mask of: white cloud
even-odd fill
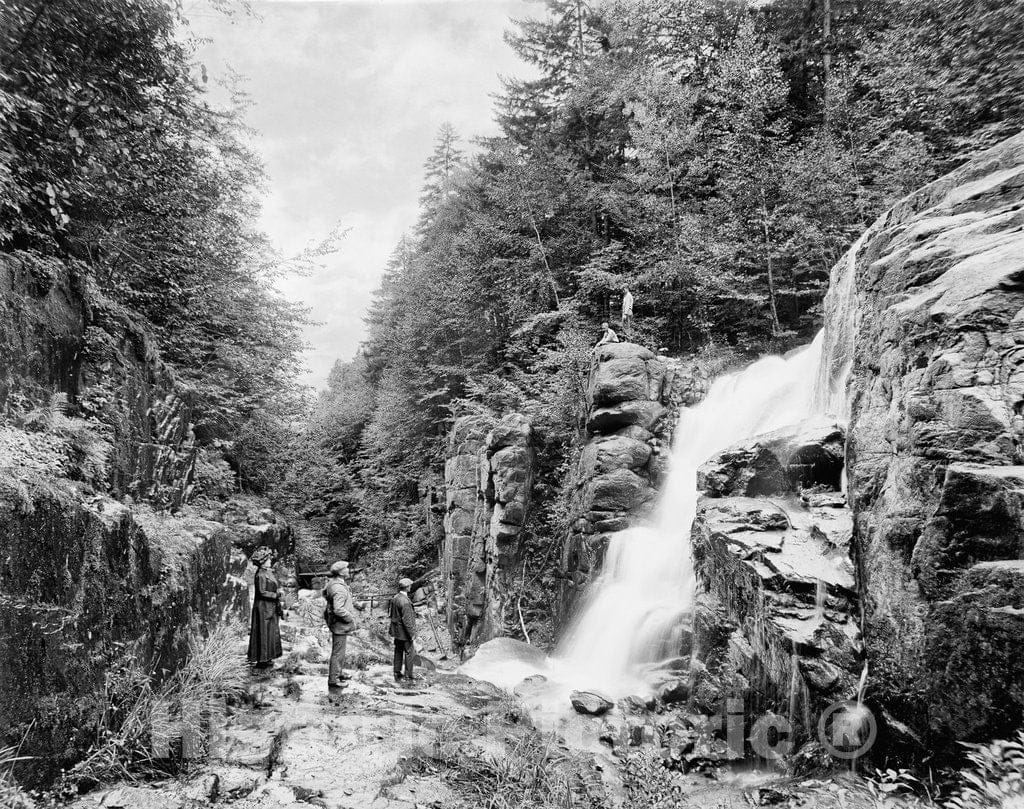
[[[198,54],[213,78],[226,74],[225,64],[248,77],[247,89],[254,103],[246,117],[258,131],[254,145],[263,156],[270,179],[261,223],[272,240],[284,253],[294,253],[327,234],[338,221],[352,228],[339,253],[325,261],[323,271],[282,282],[283,292],[308,306],[321,324],[310,328],[306,338],[315,346],[307,353],[308,383],[321,385],[335,359],[352,357],[365,332],[363,319],[388,258],[401,235],[414,224],[423,163],[430,152],[437,129],[447,119],[465,138],[494,132],[491,95],[500,89],[499,76],[526,71],[501,37],[511,18],[536,13],[522,0],[377,0],[373,2],[286,0],[254,3],[258,18],[194,13],[192,23],[197,33],[212,40]]]

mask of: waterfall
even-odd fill
[[[825,315],[825,325],[820,335],[822,345],[816,375],[814,398],[812,404],[814,412],[834,415],[844,422],[849,420],[849,403],[846,393],[846,384],[852,367],[854,336],[858,322],[855,288],[857,258],[867,238],[874,231],[868,230],[860,237],[831,271],[829,289],[823,304]]]
[[[541,667],[534,662],[501,658],[469,662],[462,669],[469,675],[509,688],[530,673],[543,673],[550,682],[551,696],[561,688],[599,688],[615,698],[645,690],[646,666],[678,655],[683,632],[688,628],[695,590],[690,535],[698,500],[696,480],[698,466],[730,445],[766,432],[797,424],[811,416],[828,414],[844,421],[849,417],[846,386],[852,365],[853,343],[858,321],[855,288],[856,262],[869,230],[832,270],[825,306],[825,327],[810,344],[787,355],[765,357],[738,372],[716,379],[703,402],[682,411],[675,429],[668,480],[660,493],[653,520],[611,535],[600,576],[591,584],[574,620],[553,656]],[[563,693],[552,704],[566,704]]]
[[[651,522],[612,535],[599,579],[593,582],[575,620],[555,654],[555,662],[574,682],[587,682],[616,696],[632,692],[643,680],[643,666],[678,654],[679,635],[691,610],[695,586],[691,560],[689,536],[697,505],[696,473],[700,464],[737,441],[802,421],[813,413],[816,401],[830,398],[820,388],[819,373],[825,336],[822,332],[811,344],[784,357],[770,356],[714,382],[702,403],[682,411],[675,432],[669,476]],[[832,387],[836,383],[827,373],[824,378]]]

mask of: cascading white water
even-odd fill
[[[698,499],[696,476],[698,467],[716,453],[743,439],[801,422],[812,416],[828,414],[845,420],[849,417],[845,385],[852,365],[853,343],[858,321],[855,291],[856,264],[863,237],[833,269],[826,304],[826,327],[811,344],[784,357],[771,356],[715,381],[703,402],[682,411],[676,427],[669,474],[652,522],[620,532],[611,537],[600,576],[590,587],[579,612],[555,654],[542,665],[530,660],[490,656],[485,660],[473,659],[462,668],[468,675],[510,688],[532,673],[543,673],[547,681],[546,694],[537,696],[533,708],[557,716],[570,688],[600,688],[615,698],[645,690],[645,665],[677,654],[687,615],[692,609],[695,584],[690,551],[690,533]]]
[[[634,691],[643,680],[643,665],[677,654],[683,618],[692,606],[694,587],[689,536],[697,505],[696,475],[698,467],[711,456],[740,440],[803,421],[830,398],[821,388],[819,371],[825,334],[819,334],[813,343],[784,357],[772,356],[761,359],[740,372],[716,380],[702,403],[682,411],[676,428],[669,476],[651,524],[621,531],[611,538],[600,577],[592,584],[578,615],[552,661],[570,680],[598,687],[617,697]]]
[[[843,259],[838,262],[831,271],[829,288],[824,303],[826,315],[825,327],[818,336],[822,343],[816,377],[813,407],[814,413],[827,413],[847,422],[850,416],[846,385],[853,363],[854,337],[859,321],[859,315],[856,303],[856,277],[857,261],[861,249],[878,225],[865,232],[851,247]]]

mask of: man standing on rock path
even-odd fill
[[[343,688],[345,680],[351,679],[343,670],[348,636],[356,627],[356,617],[351,592],[346,582],[350,575],[348,562],[338,561],[330,567],[330,580],[322,592],[327,604],[324,615],[331,632],[332,646],[328,676],[328,691]]]
[[[390,633],[394,639],[394,674],[396,683],[403,680],[403,660],[405,681],[414,682],[415,678],[413,674],[414,644],[416,629],[416,615],[409,594],[413,581],[408,578],[403,578],[398,581],[399,590],[392,598],[389,605],[390,621]]]

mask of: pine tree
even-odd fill
[[[434,149],[424,165],[424,182],[419,201],[421,210],[421,223],[429,222],[436,214],[438,208],[446,202],[454,192],[457,173],[464,165],[464,155],[458,146],[459,140],[458,135],[450,123],[446,122],[441,126],[435,139]]]

